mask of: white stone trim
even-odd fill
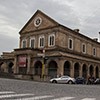
[[[73,50],[73,39],[72,38],[68,38],[68,49]],[[72,47],[71,45],[72,48],[70,48],[70,44],[69,44],[71,39],[72,43]]]
[[[39,40],[38,45],[39,48],[44,48],[45,44],[45,39],[44,35],[40,35],[42,36],[39,36]],[[40,39],[42,39],[43,37],[44,41],[43,46],[40,46]]]
[[[48,46],[50,47],[55,46],[55,34],[50,34],[48,37]],[[50,37],[54,36],[52,37],[54,37],[54,44],[51,44],[50,46]]]

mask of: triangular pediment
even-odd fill
[[[39,30],[44,29],[51,28],[56,26],[59,25],[56,21],[51,18],[39,10],[36,11],[36,12],[30,19],[26,24],[21,30],[19,33],[21,34],[22,33],[30,32]]]

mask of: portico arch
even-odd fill
[[[57,71],[58,67],[56,61],[53,61],[53,60],[49,62],[48,67],[48,75],[51,77],[56,77],[57,75]]]
[[[66,75],[70,76],[70,62],[68,61],[67,60],[64,64],[64,75]]]
[[[9,74],[13,73],[13,64],[14,66],[13,62],[9,62],[8,67],[8,73],[11,73]]]
[[[83,64],[82,69],[82,76],[85,78],[87,78],[87,68],[86,64]]]
[[[75,78],[79,76],[79,65],[80,67],[79,63],[75,63],[74,66],[74,76]]]
[[[6,72],[7,74],[8,70],[8,66],[6,62],[3,62],[2,66],[1,64],[1,72]]]
[[[92,76],[93,76],[93,73],[94,69],[92,65],[90,65],[89,70],[89,75]]]
[[[34,74],[37,75],[41,75],[42,73],[42,65],[41,61],[36,61],[34,67]]]
[[[1,67],[3,63],[4,62],[0,62],[0,73],[2,71]]]
[[[98,65],[95,70],[96,79],[97,78],[99,77],[99,70]]]

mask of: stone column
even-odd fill
[[[96,66],[94,66],[93,71],[93,77],[96,77]]]
[[[89,65],[87,68],[87,80],[90,76]]]
[[[48,75],[48,71],[47,62],[45,65],[44,71],[44,75]]]
[[[28,55],[27,60],[27,74],[31,73],[30,72],[30,67],[31,59],[30,55]]]
[[[79,75],[81,78],[83,73],[82,70],[82,65],[80,65],[79,71]]]
[[[14,61],[14,74],[18,73],[18,69],[19,71],[18,66],[17,56],[15,56]]]
[[[64,68],[63,64],[64,66],[64,61],[63,60],[59,60],[58,62],[58,66],[57,75],[63,75],[64,73]]]
[[[71,67],[70,72],[70,76],[73,77],[74,77],[74,64],[75,63],[71,62],[71,66],[69,67]]]
[[[20,36],[19,47],[20,48],[22,47],[22,43],[21,45],[22,41],[21,37]]]

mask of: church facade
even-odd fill
[[[19,31],[20,37],[19,48],[15,49],[14,48],[12,59],[13,67],[12,67],[15,77],[24,78],[30,78],[36,80],[41,80],[42,77],[44,80],[48,80],[53,77],[57,77],[57,75],[68,75],[75,78],[79,76],[87,79],[90,76],[94,76],[95,78],[100,77],[100,44],[96,39],[92,39],[80,33],[79,29],[77,29],[73,30],[67,27],[60,24],[39,10],[37,10],[33,16],[31,18],[21,30],[20,33]]]

